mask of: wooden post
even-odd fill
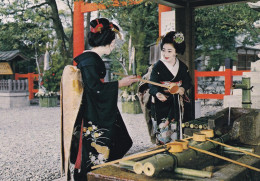
[[[82,0],[77,0],[79,1],[74,1],[74,6],[73,23],[73,58],[74,58],[79,55],[84,51],[84,13],[81,12],[81,7],[84,3],[84,1]],[[76,63],[77,62],[73,61],[73,65],[76,65]]]
[[[33,73],[28,73],[28,86],[29,96],[29,100],[33,99],[34,97],[32,90],[33,90]]]
[[[19,78],[19,73],[15,73],[15,80],[18,80]]]
[[[229,58],[228,58],[226,59],[225,60],[225,95],[230,95],[230,93],[231,87],[233,83],[232,72],[233,64],[233,60]]]
[[[195,100],[199,99],[198,98],[198,77],[197,72],[199,71],[195,70],[194,71],[194,95],[195,93],[194,97],[195,95]]]

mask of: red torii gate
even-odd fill
[[[106,6],[102,4],[90,3],[86,3],[82,0],[77,0],[79,1],[74,1],[74,7],[73,26],[73,56],[74,58],[80,54],[84,51],[84,13],[100,10],[102,10],[106,9]],[[120,4],[118,0],[110,0],[114,2],[111,6],[115,7],[124,6],[131,4],[132,5],[139,4],[144,1],[142,0],[135,1],[133,0],[128,0],[128,2],[120,2]],[[161,14],[162,12],[171,11],[171,7],[166,6],[159,4],[159,34],[161,34]],[[73,62],[74,66],[77,63]]]

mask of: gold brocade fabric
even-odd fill
[[[61,135],[62,169],[62,173],[66,172],[65,173],[66,177],[68,176],[69,163],[71,144],[72,136],[75,122],[78,114],[82,99],[83,92],[83,88],[81,72],[80,71],[76,66],[68,65],[64,68],[63,74],[61,80],[61,100],[60,98],[61,104]]]

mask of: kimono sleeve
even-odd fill
[[[185,66],[183,70],[183,74],[182,72],[183,75],[182,80],[183,84],[182,82],[182,87],[186,90],[190,89],[192,86],[192,79],[191,79],[189,71],[187,67]]]
[[[151,81],[155,82],[160,83],[159,76],[157,72],[156,67],[154,66],[151,73],[150,77],[150,81]],[[159,87],[151,84],[149,84],[149,89],[150,87],[149,93],[154,96],[156,96],[156,93],[160,92],[159,91]]]
[[[113,124],[113,121],[116,115],[117,106],[118,90],[118,81],[103,83],[100,80],[100,78],[96,69],[96,66],[93,65],[89,66],[85,66],[81,68],[82,77],[84,85],[84,90],[87,95],[86,97],[88,100],[87,99],[89,109],[93,109],[89,111],[93,114],[96,113],[98,116],[98,121],[106,122],[108,125]],[[107,122],[108,121],[105,121],[109,119],[109,117],[112,122]]]

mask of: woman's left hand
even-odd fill
[[[184,95],[185,91],[186,90],[182,87],[179,87],[178,91],[175,93],[182,95],[180,96]]]

